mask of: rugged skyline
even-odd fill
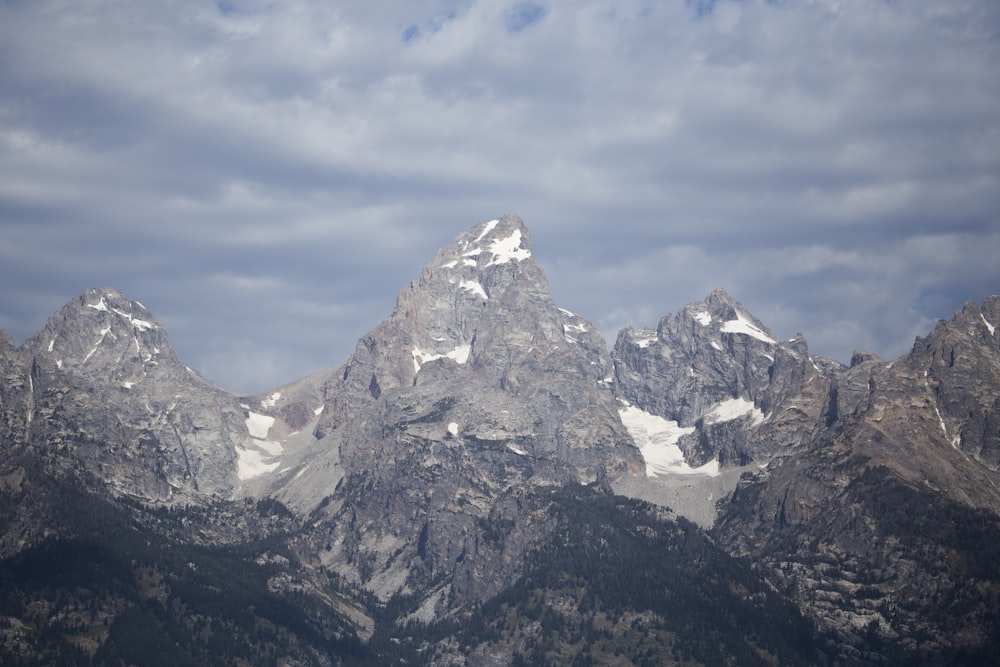
[[[20,349],[0,331],[0,603],[0,647],[27,662],[172,665],[288,661],[298,664],[519,664],[609,662],[613,654],[644,664],[985,664],[998,650],[1000,399],[1000,294],[970,304],[917,339],[910,352],[889,362],[858,352],[849,366],[811,353],[804,337],[779,341],[770,327],[721,289],[660,319],[656,328],[623,329],[609,355],[592,322],[556,304],[521,218],[505,216],[474,225],[445,245],[401,291],[391,315],[362,337],[347,361],[260,395],[238,395],[217,387],[177,359],[162,322],[142,304],[113,289],[91,289],[68,302]]]
[[[700,1],[657,3],[450,2],[380,3],[378,7],[334,7],[318,2],[184,2],[164,7],[103,0],[85,3],[4,3],[0,14],[0,275],[0,326],[21,343],[66,301],[89,287],[113,287],[144,301],[169,330],[179,357],[227,389],[263,391],[346,359],[360,335],[391,312],[395,294],[440,243],[471,224],[511,211],[527,221],[557,302],[592,319],[609,341],[622,326],[653,326],[664,312],[723,286],[784,338],[802,331],[814,352],[846,362],[855,347],[894,357],[968,299],[983,300],[999,286],[1000,94],[995,85],[1000,9],[988,0],[946,3]]]

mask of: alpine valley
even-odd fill
[[[112,289],[91,289],[71,301],[21,346],[0,330],[0,665],[800,665],[995,664],[1000,646],[1000,295],[964,307],[893,361],[859,350],[848,365],[811,355],[801,335],[783,341],[721,289],[662,318],[655,328],[625,328],[611,348],[587,319],[556,306],[521,219],[507,216],[472,226],[439,252],[400,294],[391,315],[362,337],[344,363],[260,395],[233,395],[179,361],[161,324],[142,304]]]

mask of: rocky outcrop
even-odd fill
[[[656,329],[624,329],[611,352],[615,371],[613,385],[623,419],[642,449],[647,464],[646,475],[626,478],[615,487],[619,492],[667,505],[707,528],[716,520],[719,501],[732,492],[741,474],[793,453],[797,447],[816,438],[836,416],[836,380],[845,368],[840,363],[811,355],[801,334],[782,342],[740,304],[719,288],[705,299],[662,318]]]
[[[930,394],[929,398],[940,415],[941,435],[954,446],[993,471],[1000,470],[1000,394],[996,391],[1000,383],[1000,334],[996,331],[1000,323],[1000,296],[991,296],[985,300],[981,308],[969,301],[951,320],[941,320],[927,338],[918,338],[907,361],[920,382],[920,372],[924,372],[924,386]]]
[[[10,399],[5,398],[5,410],[15,412],[5,438],[9,447],[29,448],[74,475],[80,473],[120,494],[162,503],[191,502],[207,497],[230,498],[236,493],[236,445],[246,437],[245,417],[235,399],[179,362],[162,326],[144,306],[111,289],[93,289],[73,300],[52,317],[42,330],[25,342],[8,366]]]
[[[823,424],[829,415],[831,388],[842,367],[835,362],[810,355],[805,341],[800,335],[783,342],[723,290],[716,290],[703,301],[686,306],[677,314],[663,317],[656,329],[626,329],[621,332],[611,353],[615,366],[615,393],[620,399],[644,411],[675,423],[686,432],[677,439],[692,466],[716,460],[724,467],[766,462],[814,436],[817,426]]]
[[[24,427],[21,415],[26,393],[27,376],[22,371],[23,364],[17,347],[14,341],[6,331],[0,329],[0,438],[8,442],[22,441],[24,437]]]
[[[982,310],[969,303],[950,320],[940,322],[927,339],[918,339],[909,355],[888,362],[869,354],[856,354],[850,369],[835,378],[827,425],[785,457],[741,482],[715,530],[720,540],[736,553],[751,558],[811,616],[861,662],[895,660],[914,655],[949,661],[964,651],[980,652],[1000,619],[989,590],[1000,583],[989,563],[998,557],[994,546],[1000,531],[1000,478],[990,457],[996,431],[983,426],[995,423],[998,349],[987,313],[995,313],[996,296],[988,299]]]
[[[748,557],[833,639],[828,649],[838,662],[881,664],[918,657],[949,661],[966,652],[979,655],[1000,619],[989,592],[999,581],[989,565],[997,556],[994,541],[1000,533],[1000,481],[997,470],[1000,357],[995,323],[1000,321],[1000,297],[989,297],[981,308],[971,303],[916,342],[910,354],[888,362],[867,351],[855,351],[849,367],[811,355],[801,335],[783,342],[721,290],[662,319],[656,329],[624,329],[612,352],[622,417],[640,443],[648,463],[673,444],[687,459],[673,466],[652,467],[642,485],[634,478],[617,490],[664,503],[707,526],[716,521],[714,534],[733,554]],[[714,508],[714,501],[728,493],[731,497]]]

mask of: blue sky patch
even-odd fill
[[[546,8],[539,4],[530,2],[516,4],[512,9],[507,12],[505,19],[505,26],[508,32],[513,33],[519,33],[543,19],[547,12]]]

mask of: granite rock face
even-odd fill
[[[712,527],[718,515],[719,501],[733,492],[741,474],[793,454],[799,446],[816,438],[836,416],[836,381],[845,368],[835,361],[811,355],[801,334],[782,342],[744,307],[719,288],[703,300],[662,318],[656,328],[622,330],[611,353],[614,365],[614,389],[622,417],[643,452],[647,466],[646,475],[626,477],[615,486],[617,491],[669,506],[704,527]]]
[[[620,399],[644,411],[674,422],[685,432],[677,442],[693,466],[716,459],[723,468],[765,462],[814,437],[816,431],[829,417],[831,387],[842,366],[832,360],[810,356],[805,341],[800,335],[781,343],[764,325],[722,290],[716,290],[703,301],[686,306],[677,314],[664,316],[656,329],[626,329],[620,332],[612,353],[615,367],[615,393]]]
[[[179,362],[169,343],[166,332],[144,306],[111,289],[92,289],[67,304],[14,354],[7,352],[5,391],[11,392],[10,400],[4,400],[8,423],[8,443],[29,449],[71,472],[87,475],[91,481],[108,486],[114,493],[167,504],[206,497],[229,498],[236,492],[235,445],[245,437],[245,418],[235,399]]]
[[[851,367],[834,377],[826,424],[789,454],[741,481],[715,530],[720,540],[735,553],[753,558],[822,627],[862,654],[875,643],[914,655],[948,661],[968,650],[975,652],[986,636],[994,635],[1000,615],[989,590],[997,585],[995,540],[1000,533],[1000,483],[995,460],[1000,347],[993,324],[998,318],[997,297],[988,298],[981,309],[970,302],[950,320],[940,322],[926,339],[918,338],[910,354],[887,362],[869,354],[855,354]]]
[[[949,320],[941,320],[927,338],[918,338],[907,361],[919,377],[919,371],[924,370],[925,385],[940,415],[941,435],[954,446],[991,470],[1000,470],[1000,391],[1000,336],[996,333],[1000,322],[1000,296],[995,295],[986,299],[980,309],[974,302],[969,302]]]
[[[987,564],[997,557],[995,541],[1000,534],[1000,479],[998,475],[1000,344],[995,327],[1000,318],[1000,297],[989,297],[981,308],[971,302],[916,343],[909,355],[888,362],[867,351],[855,351],[849,367],[810,354],[801,335],[784,342],[719,289],[704,300],[663,318],[656,329],[624,329],[613,348],[616,396],[649,465],[669,446],[679,447],[692,470],[681,464],[652,466],[646,479],[619,483],[617,490],[670,504],[709,527],[732,553],[749,558],[838,644],[833,652],[849,662],[872,664],[915,655],[946,661],[976,648],[1000,624],[1000,614],[989,593],[998,580]],[[705,501],[726,498],[712,509]]]

